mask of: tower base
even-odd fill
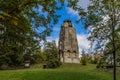
[[[80,58],[63,58],[65,59],[61,58],[61,62],[68,63],[80,63]]]

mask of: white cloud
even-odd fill
[[[84,49],[86,52],[90,47],[90,41],[87,40],[88,35],[82,34],[78,34],[80,35],[77,35],[78,44],[79,48],[79,52],[81,55],[81,51]]]
[[[67,12],[72,15],[75,16],[79,16],[78,13],[79,12],[72,9],[73,8],[66,7]]]
[[[52,42],[54,39],[55,41],[57,46],[58,46],[58,42],[59,38],[47,37],[47,41]]]
[[[79,0],[77,4],[78,7],[82,7],[83,9],[87,10],[88,5],[90,4],[90,0]],[[78,11],[73,10],[72,8],[66,7],[67,12],[70,14],[72,14],[72,16],[76,16],[79,17]]]
[[[78,0],[80,1],[76,4],[79,6],[86,10],[87,10],[88,5],[90,4],[90,0]]]

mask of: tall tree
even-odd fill
[[[82,51],[81,60],[80,61],[82,65],[87,65],[87,54],[85,54],[84,48]]]
[[[120,19],[120,1],[118,0],[90,0],[90,5],[88,7],[87,11],[85,11],[80,7],[77,5],[76,6],[77,2],[75,4],[75,2],[70,4],[71,7],[72,5],[72,4],[76,5],[72,7],[73,9],[77,10],[80,16],[80,19],[77,21],[81,21],[85,24],[85,28],[87,28],[88,29],[90,34],[89,39],[90,40],[93,42],[97,42],[97,49],[102,49],[100,50],[104,49],[104,48],[108,42],[111,42],[112,44],[112,48],[114,67],[113,74],[114,72],[114,80],[116,80],[116,50],[119,48],[116,48],[116,43],[118,46],[120,39],[120,33],[119,35],[120,29],[120,23],[119,25]],[[71,1],[73,0],[69,0]]]
[[[120,17],[119,19],[120,14],[119,11],[120,13],[119,7],[120,9],[120,4],[119,0],[108,0],[110,1],[105,0],[101,0],[95,1],[97,0],[92,0],[91,3],[91,4],[88,8],[87,16],[85,20],[85,25],[87,28],[91,28],[92,29],[90,33],[91,33],[91,36],[88,38],[93,41],[98,41],[98,44],[101,49],[102,47],[100,46],[106,46],[107,41],[108,42],[112,42],[112,49],[114,64],[113,63],[114,67],[113,71],[114,75],[114,80],[116,80],[116,46],[115,46],[118,41],[119,39],[120,41],[120,37],[118,37],[119,35],[120,23],[119,25]]]
[[[11,65],[16,65],[14,66],[20,65],[20,64],[23,60],[23,55],[27,53],[34,53],[34,51],[35,49],[40,47],[39,45],[39,41],[44,40],[45,40],[45,37],[50,35],[50,33],[52,30],[52,24],[57,22],[57,19],[59,16],[55,14],[55,11],[60,9],[61,8],[57,7],[57,2],[54,0],[17,0],[0,0],[0,66],[4,64]]]
[[[120,41],[119,33],[120,23],[119,25],[120,17],[119,19],[120,14],[119,12],[120,4],[119,6],[120,2],[117,0],[108,0],[110,1],[105,0],[101,0],[97,1],[93,0],[91,5],[88,8],[88,15],[87,17],[88,21],[86,21],[86,27],[88,26],[92,26],[93,31],[92,29],[91,34],[92,34],[91,37],[89,39],[94,41],[97,40],[98,40],[98,43],[103,44],[99,46],[101,47],[102,46],[106,46],[107,41],[108,42],[112,42],[112,46],[113,60],[113,64],[114,62],[113,66],[114,66],[113,72],[114,76],[114,80],[116,80],[116,44],[118,41],[119,39]]]

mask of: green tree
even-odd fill
[[[107,64],[113,66],[113,60],[112,47],[112,42],[108,42],[105,47],[103,53],[103,57]],[[120,61],[119,62],[120,56],[120,52],[119,54],[120,50],[119,44],[116,44],[116,65],[119,65]],[[117,41],[117,43],[118,43],[118,42]]]
[[[93,63],[98,64],[100,60],[100,53],[97,52],[93,54]]]
[[[93,42],[97,42],[97,49],[99,49],[103,50],[107,43],[110,42],[112,43],[112,51],[113,55],[114,69],[114,80],[116,80],[116,53],[117,47],[116,49],[116,44],[119,44],[120,45],[119,43],[120,39],[119,35],[120,29],[120,23],[119,25],[120,17],[120,13],[119,15],[120,9],[120,1],[118,0],[90,0],[90,5],[89,5],[87,10],[86,12],[77,5],[75,4],[78,2],[72,1],[75,3],[71,3],[70,6],[74,6],[72,8],[78,11],[79,15],[80,15],[80,19],[77,21],[82,21],[84,23],[85,27],[86,28],[88,29],[90,34],[89,39],[90,40]],[[69,0],[71,1],[73,0]]]
[[[91,28],[91,37],[90,35],[89,39],[94,42],[95,41],[99,42],[98,43],[97,46],[101,48],[103,48],[100,46],[106,46],[106,43],[111,42],[112,42],[112,50],[113,54],[114,70],[114,80],[116,80],[116,45],[120,39],[118,36],[119,36],[119,29],[120,23],[119,25],[120,18],[117,18],[120,16],[119,13],[120,4],[119,0],[108,0],[110,1],[105,0],[101,0],[95,1],[97,0],[92,0],[90,6],[88,8],[88,12],[86,14],[86,18],[84,19],[86,28]]]
[[[54,24],[56,23],[59,16],[55,14],[55,11],[60,9],[61,8],[57,7],[57,2],[54,0],[17,0],[1,0],[0,3],[0,66],[5,65],[9,65],[9,66],[13,65],[14,66],[18,66],[22,64],[24,59],[23,58],[24,54],[28,54],[30,55],[34,53],[35,53],[37,48],[40,48],[40,44],[39,44],[41,40],[45,40],[45,37],[50,35],[50,33],[52,30],[52,26],[53,22]]]
[[[91,4],[88,8],[88,15],[87,17],[88,21],[86,21],[86,27],[91,26],[92,26],[92,30],[93,29],[91,32],[92,36],[91,34],[90,40],[95,41],[96,41],[97,39],[98,43],[102,44],[99,46],[101,47],[102,45],[107,46],[103,44],[108,43],[104,41],[112,42],[112,49],[113,55],[114,75],[114,80],[116,80],[116,46],[115,46],[118,41],[119,39],[120,41],[120,38],[116,36],[119,36],[119,27],[120,25],[118,23],[120,20],[118,17],[120,16],[119,14],[119,10],[120,6],[118,3],[120,3],[118,0],[112,0],[106,1],[108,0],[103,0],[95,1],[93,0],[92,2],[92,6]]]
[[[48,68],[54,68],[59,67],[61,63],[60,62],[58,56],[58,48],[56,46],[55,41],[51,41],[53,42],[46,42],[44,47],[44,51],[46,55],[46,64]]]
[[[37,49],[35,53],[32,55],[28,55],[30,56],[29,60],[30,60],[32,64],[36,64],[37,62],[37,64],[41,63],[45,63],[43,62],[47,59],[46,58],[45,52],[44,52],[39,49]],[[25,57],[28,58],[27,54]]]
[[[82,50],[82,56],[80,61],[82,65],[87,65],[88,58],[87,55],[86,55],[84,50]]]

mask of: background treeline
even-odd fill
[[[58,53],[58,49],[56,45],[55,41],[51,41],[53,42],[45,42],[44,45],[43,49],[39,48],[35,48],[37,49],[35,51],[31,53],[32,52],[25,53],[27,54],[22,54],[22,56],[17,56],[17,57],[14,55],[13,55],[10,57],[11,56],[5,57],[6,59],[9,58],[11,59],[8,59],[8,62],[5,61],[1,61],[1,64],[0,69],[17,69],[26,67],[23,65],[25,65],[25,61],[29,61],[30,62],[30,66],[36,64],[42,64],[40,65],[44,68],[56,68],[60,66],[61,64],[60,60],[59,62]],[[19,60],[19,63],[17,62],[17,58],[21,58]],[[29,49],[33,50],[32,48]]]

